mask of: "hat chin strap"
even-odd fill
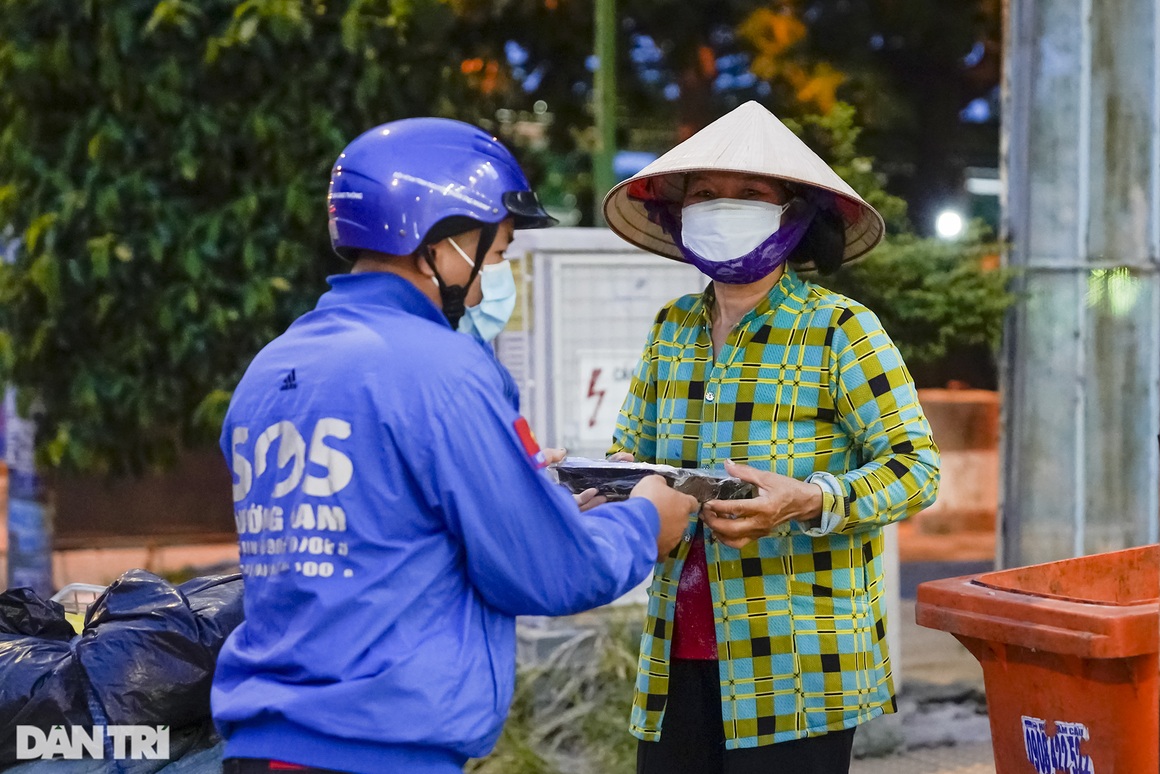
[[[440,294],[442,311],[453,329],[457,329],[459,321],[465,313],[466,305],[465,301],[468,290],[474,282],[482,268],[485,258],[498,234],[499,224],[483,224],[472,269],[466,284],[462,285],[448,285],[437,270],[430,245],[424,245],[424,258],[431,269]]]

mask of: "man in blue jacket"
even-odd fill
[[[551,225],[512,155],[493,137],[469,125],[443,119],[410,119],[379,126],[352,142],[334,165],[328,199],[333,247],[354,265],[350,274],[330,278],[331,291],[256,356],[234,394],[222,435],[222,448],[233,471],[235,511],[245,583],[245,618],[220,653],[212,694],[213,715],[226,741],[226,771],[460,772],[467,759],[488,754],[498,737],[513,694],[516,615],[567,615],[609,602],[644,580],[656,559],[675,546],[696,503],[655,476],[641,482],[626,502],[599,505],[582,514],[573,498],[545,476],[543,456],[519,411],[514,383],[483,342],[497,334],[511,313],[515,287],[503,256],[514,229]]]

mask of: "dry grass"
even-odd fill
[[[555,648],[543,664],[519,670],[511,711],[498,745],[489,757],[471,762],[466,770],[475,774],[604,774],[608,772],[629,772],[635,769],[636,741],[627,731],[640,630],[638,618],[614,615],[585,621],[585,628]]]

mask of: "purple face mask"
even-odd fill
[[[780,225],[764,240],[750,251],[727,260],[710,260],[685,245],[681,237],[681,227],[679,219],[674,216],[668,206],[654,202],[645,203],[649,213],[673,238],[676,246],[687,261],[715,281],[731,284],[749,284],[763,279],[782,265],[800,242],[813,218],[815,207],[804,200],[800,200],[783,214]]]

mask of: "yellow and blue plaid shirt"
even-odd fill
[[[852,300],[805,281],[788,270],[759,306],[742,318],[714,360],[708,305],[713,302],[712,289],[672,301],[659,312],[618,420],[611,452],[630,451],[638,460],[691,468],[720,468],[727,458],[799,479],[815,474],[824,491],[822,527],[794,523],[737,551],[711,539],[706,544],[709,583],[714,605],[724,729],[728,749],[760,746],[852,727],[895,708],[885,631],[882,526],[914,514],[934,501],[939,479],[939,456],[909,372],[875,315]],[[699,520],[693,516],[683,542],[655,568],[641,648],[631,722],[632,734],[647,741],[659,740],[668,692],[671,635],[679,577]]]

